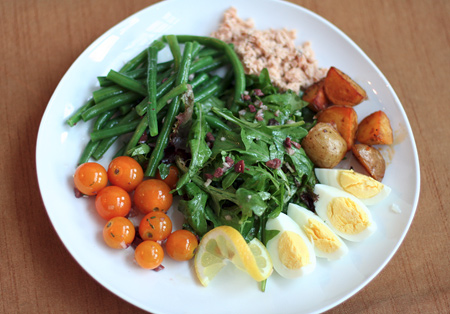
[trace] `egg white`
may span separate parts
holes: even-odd
[[[314,189],[314,193],[318,195],[318,199],[315,203],[316,212],[335,233],[341,237],[349,241],[358,242],[362,241],[367,238],[375,232],[377,228],[375,221],[374,221],[370,212],[366,206],[357,198],[350,194],[334,187],[322,184],[316,184]],[[370,224],[367,228],[356,234],[347,234],[340,231],[331,223],[327,216],[327,208],[332,199],[338,197],[345,197],[350,199],[360,206],[361,209],[367,214]]]
[[[348,253],[348,248],[344,241],[341,240],[337,235],[320,217],[309,210],[296,204],[292,203],[288,205],[288,209],[287,213],[299,226],[303,230],[304,225],[309,225],[309,219],[315,220],[323,228],[327,230],[334,235],[335,235],[340,245],[336,251],[330,253],[322,251],[316,245],[315,247],[312,239],[309,239],[313,245],[316,256],[322,258],[326,258],[329,260],[335,260],[339,259]]]
[[[276,236],[269,240],[266,247],[271,257],[274,268],[277,273],[283,277],[290,279],[306,275],[310,273],[315,269],[316,263],[316,256],[313,247],[302,230],[300,228],[290,217],[283,213],[281,213],[277,218],[267,220],[266,230],[276,230],[281,231]],[[298,269],[293,270],[286,267],[280,260],[278,248],[278,243],[281,236],[286,231],[291,231],[299,235],[307,248],[310,260],[310,263]]]
[[[346,171],[346,169],[334,169],[316,168],[315,171],[316,176],[320,183],[334,187],[344,191],[338,180],[341,171]],[[389,196],[391,192],[391,188],[384,184],[380,182],[383,187],[378,194],[370,198],[362,199],[364,198],[358,198],[366,205],[374,205],[380,202]]]

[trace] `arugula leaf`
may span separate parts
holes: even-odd
[[[143,143],[142,143],[127,151],[126,154],[127,155],[133,157],[137,156],[138,155],[145,155],[149,153],[150,152],[150,148],[147,144]]]
[[[166,164],[162,163],[158,166],[158,170],[161,178],[163,181],[169,175],[170,171],[170,164]]]
[[[269,171],[259,166],[255,167],[251,167],[247,169],[243,175],[245,179],[241,187],[249,190],[260,191],[267,191],[268,187],[272,186],[277,190],[280,184],[276,178]]]
[[[296,174],[299,178],[303,178],[305,175],[309,177],[313,173],[313,169],[314,165],[306,155],[306,154],[302,148],[298,149],[294,147],[292,147],[294,154],[290,155],[286,153],[286,158],[289,159],[294,167]]]
[[[205,140],[206,134],[209,130],[203,114],[201,105],[196,103],[194,106],[194,110],[196,117],[195,121],[192,124],[189,134],[189,139],[188,144],[192,155],[188,170],[180,179],[177,185],[177,191],[184,186],[193,176],[197,174],[199,170],[203,167],[210,157],[212,153]]]
[[[240,226],[240,232],[246,241],[247,242],[251,241],[255,236],[257,229],[255,225],[255,220],[254,216],[252,216],[245,220]]]
[[[186,193],[190,199],[189,201],[181,200],[179,203],[178,209],[182,212],[188,223],[197,234],[201,236],[207,232],[207,224],[205,212],[205,208],[208,197],[209,196],[193,183],[191,182],[185,185],[185,189]]]
[[[233,171],[229,171],[225,176],[222,181],[222,188],[225,189],[226,189],[233,185],[233,184],[240,175],[241,174]]]
[[[261,216],[264,212],[267,207],[266,203],[258,193],[244,188],[240,188],[236,191],[236,195],[239,207],[242,209],[242,215],[247,217],[251,216],[252,211],[256,216]]]
[[[251,141],[246,145],[250,145],[247,149],[241,138],[237,133],[233,132],[221,132],[218,136],[212,149],[212,157],[215,158],[219,153],[226,152],[235,152],[246,156],[240,156],[245,162],[246,165],[251,165],[255,163],[260,161],[265,162],[269,160],[269,153],[267,145],[265,142],[259,141],[255,142]],[[222,142],[221,138],[225,139]]]
[[[243,130],[245,130],[243,134],[241,130],[241,136],[243,142],[247,141],[247,144],[250,139],[256,139],[261,140],[269,144],[272,142],[272,132],[267,126],[257,123],[253,123],[243,120],[236,118],[230,111],[226,109],[212,108],[212,111],[221,117],[239,126]]]
[[[189,136],[190,139],[189,144],[191,151],[192,157],[191,162],[189,166],[189,171],[190,176],[195,175],[198,171],[205,163],[208,160],[212,153],[205,140],[206,134],[208,132],[207,125],[205,121],[201,106],[195,104],[194,109],[196,115],[196,119],[193,124]]]
[[[206,114],[211,111],[211,109],[212,107],[223,108],[225,107],[225,102],[214,96],[211,96],[211,97],[201,102],[200,105],[202,106],[202,110],[204,114]]]
[[[301,110],[308,105],[308,102],[303,101],[300,96],[295,93],[289,90],[288,92],[280,94],[273,94],[262,98],[263,103],[267,105],[277,105],[281,108],[285,108],[287,105],[287,109],[293,114],[296,111]]]
[[[270,94],[277,93],[278,89],[272,85],[269,73],[266,67],[261,72],[259,76],[255,75],[247,75],[246,77],[246,81],[247,89],[261,89],[262,92],[267,95]]]
[[[278,230],[267,230],[266,228],[265,233],[265,238],[264,245],[267,245],[268,242],[277,235],[280,231]]]
[[[293,140],[298,142],[308,134],[308,131],[302,127],[300,126],[303,124],[296,123],[294,124],[289,124],[284,126],[284,127],[272,129],[272,133],[275,140],[282,143],[286,140],[287,136]]]

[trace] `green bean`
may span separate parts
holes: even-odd
[[[150,156],[147,168],[145,172],[145,176],[154,176],[157,168],[164,154],[164,150],[167,146],[169,136],[179,110],[180,104],[179,95],[173,99],[170,105],[166,116],[159,136],[158,137],[155,148],[152,152]],[[180,69],[177,75],[176,84],[177,86],[184,83],[187,83],[188,79],[192,56],[192,48],[193,44],[189,42],[186,42],[182,58],[180,65]]]
[[[127,72],[121,73],[131,78],[136,79],[145,78],[147,74],[147,70],[144,66],[144,68],[140,68]],[[169,61],[163,62],[158,64],[157,67],[157,71],[158,73],[169,70],[169,73],[171,70],[172,72],[171,67],[173,63],[173,59]],[[111,86],[116,84],[114,82],[109,80],[106,76],[100,76],[98,77],[97,78],[99,83],[101,87],[106,87]]]
[[[113,70],[110,70],[107,76],[108,79],[114,82],[118,85],[123,87],[129,90],[137,93],[141,95],[146,96],[147,94],[147,90],[145,86],[136,80],[128,77],[126,75]]]
[[[173,85],[176,79],[176,76],[172,76],[157,88],[157,92],[156,95],[157,99],[161,98],[164,94],[168,92]],[[146,111],[146,107],[148,99],[147,97],[139,103],[136,107],[136,110],[138,114],[142,116]]]
[[[158,86],[158,88],[156,92],[156,98],[158,99],[161,97],[170,90],[175,82],[176,76],[177,78],[176,73],[166,78],[162,84]],[[192,63],[191,67],[188,74],[192,74],[199,69],[200,69],[209,63],[213,61],[212,57],[204,57],[206,58],[199,59]],[[145,106],[143,101],[142,103],[138,105],[136,109],[139,114],[139,115],[143,115],[146,111]],[[168,71],[171,73],[174,71],[170,70]]]
[[[109,81],[113,84],[112,85],[105,87],[103,87],[93,92],[93,96],[96,103],[98,103],[111,97],[114,96],[125,93],[125,92],[129,91],[129,89],[116,84],[112,81]],[[136,84],[146,85],[146,79],[144,79],[140,78],[135,80],[137,81],[133,83]]]
[[[87,121],[93,118],[106,111],[117,108],[123,105],[132,103],[132,102],[136,101],[142,97],[142,96],[136,93],[132,92],[128,92],[126,93],[111,97],[93,106],[87,110],[83,112],[81,116],[84,121]]]
[[[172,67],[173,62],[175,62],[172,60],[168,60],[170,61],[162,62],[157,64],[157,72],[160,72],[165,71]]]
[[[205,89],[214,84],[219,84],[222,80],[223,79],[219,76],[217,75],[213,75],[208,81],[206,81],[203,85],[199,86],[199,88],[198,92],[200,92]]]
[[[225,76],[221,81],[219,84],[220,85],[220,89],[213,95],[218,95],[228,88],[232,80],[234,74],[232,69],[229,69],[225,75]]]
[[[140,68],[127,72],[121,74],[123,74],[130,78],[137,79],[141,78],[145,78],[147,73],[146,72],[146,68]]]
[[[208,123],[210,127],[217,130],[221,130],[232,131],[232,128],[218,118],[212,115],[205,115],[205,119],[207,123]]]
[[[84,150],[78,161],[78,165],[88,162],[90,158],[96,149],[99,143],[100,142],[94,142],[90,140],[89,141]],[[99,116],[94,124],[93,128],[94,132],[96,130],[100,130],[108,121],[115,113],[115,112],[116,111],[112,110],[104,113]]]
[[[212,63],[211,63],[204,67],[196,71],[197,73],[200,72],[210,72],[219,68],[226,64],[228,59],[227,56],[224,55],[213,59]]]
[[[108,98],[124,93],[124,92],[128,91],[127,89],[118,85],[114,85],[102,88],[101,88],[93,92],[93,96],[95,103],[98,103]]]
[[[169,78],[160,84],[157,89],[157,95],[156,93],[157,98],[159,98],[161,97],[171,89],[174,84],[175,80],[176,77],[174,76]]]
[[[146,112],[147,109],[148,97],[145,97],[140,103],[136,105],[135,109],[139,116],[143,116]]]
[[[121,115],[125,115],[129,113],[133,108],[134,107],[134,103],[129,104],[121,105],[119,108],[119,112],[120,110]]]
[[[147,105],[147,122],[149,126],[150,134],[152,136],[156,136],[158,133],[158,124],[156,112],[157,104],[157,95],[156,81],[157,71],[156,67],[157,63],[157,57],[158,51],[153,47],[148,47],[148,64],[147,87],[148,100]]]
[[[192,54],[191,59],[194,60],[198,55],[202,47],[198,42],[194,41],[192,43]]]
[[[204,100],[205,100],[213,95],[219,90],[221,86],[219,84],[215,83],[201,90],[195,94],[194,102],[200,102]]]
[[[198,53],[198,57],[212,56],[213,57],[218,55],[222,53],[222,52],[216,49],[205,47]]]
[[[241,62],[232,47],[224,42],[220,40],[215,38],[198,36],[188,35],[177,35],[177,40],[181,43],[192,41],[194,40],[205,46],[215,48],[224,51],[229,60],[232,65],[234,71],[235,89],[234,102],[241,100],[241,96],[245,90],[246,85],[245,78],[245,73]]]
[[[72,127],[78,122],[82,119],[82,114],[87,110],[95,105],[95,102],[93,98],[91,98],[81,107],[67,120],[67,124]]]
[[[146,130],[148,126],[147,120],[144,116],[140,122],[125,148],[124,153],[125,155],[129,155],[128,152],[137,145],[140,139]],[[158,112],[157,119],[159,121],[161,121],[166,114],[165,110],[163,110]],[[153,137],[146,141],[149,142],[156,142],[157,137]]]
[[[199,86],[201,85],[210,79],[209,75],[206,73],[200,73],[200,74],[195,76],[189,83],[191,85],[192,89],[194,89]]]
[[[114,85],[115,85],[115,83],[107,79],[106,76],[98,76],[97,79],[100,86],[101,87],[108,87]]]
[[[139,69],[132,70],[128,72],[122,73],[123,74],[130,78],[136,79],[145,78],[146,74],[146,69],[144,68],[137,68]],[[106,76],[98,76],[97,79],[101,87],[107,87],[111,86],[116,85],[113,81],[109,80]]]
[[[101,158],[102,155],[106,152],[109,147],[110,146],[106,147],[106,141],[102,141],[98,142],[94,142],[97,144],[95,149],[92,153],[91,156],[95,159],[97,160]],[[121,118],[114,118],[116,119],[109,120],[105,126],[104,125],[104,129],[108,129],[113,127],[119,123],[120,119]]]
[[[193,62],[192,63],[190,71],[191,74],[197,72],[201,69],[205,67],[206,67],[213,62],[214,62],[214,60],[211,56],[207,56],[198,59]]]
[[[118,157],[126,155],[124,154],[126,145],[127,144],[124,144],[116,153],[113,157],[113,159],[117,158]]]
[[[173,56],[174,62],[174,66],[173,70],[176,71],[178,71],[180,66],[181,58],[181,52],[180,47],[178,43],[177,38],[175,35],[168,35],[166,38],[170,49]]]
[[[127,133],[129,133],[136,129],[141,119],[137,119],[125,124],[121,124],[109,129],[105,129],[96,131],[93,131],[90,135],[92,141],[95,142],[100,140],[109,138]]]
[[[112,117],[116,112],[116,110],[109,110],[111,111],[107,111],[98,116],[98,117],[95,122],[93,127],[93,131],[102,129],[104,126]]]
[[[158,87],[157,92],[157,99],[159,99],[164,94],[168,92],[173,85],[176,79],[176,74],[173,75],[169,77]],[[189,74],[191,74],[208,64],[208,63],[213,61],[213,57],[206,57],[199,59],[192,63],[190,69]],[[145,106],[146,108],[146,102],[142,101],[141,103],[137,105],[136,109],[139,115],[143,115],[146,111]]]
[[[120,136],[115,136],[113,137],[101,140],[100,143],[95,151],[92,156],[93,157],[97,160],[99,160],[114,143],[119,137]],[[115,126],[115,125],[119,125],[126,124],[133,121],[134,120],[138,117],[137,113],[133,110],[126,115],[120,118],[118,118],[118,123],[108,128],[109,129]],[[103,129],[106,129],[106,125],[105,128]]]
[[[169,92],[162,97],[161,98],[158,102],[157,109],[157,114],[169,101],[169,100],[174,98],[182,94],[187,91],[188,87],[186,83],[183,83],[175,87]]]
[[[135,69],[143,62],[147,59],[147,49],[145,49],[135,57],[129,61],[121,68],[119,72],[122,73],[128,72]],[[165,46],[165,45],[162,41],[158,40],[154,40],[151,45],[159,50],[162,50]]]
[[[78,164],[79,165],[80,165],[89,161],[90,158],[98,146],[100,142],[94,142],[90,140],[89,141],[86,145],[84,150],[79,159]]]
[[[135,131],[129,141],[124,150],[124,154],[128,154],[128,151],[135,147],[142,136],[146,130],[148,126],[148,119],[145,118],[147,117],[143,117],[138,125],[135,130]]]
[[[188,88],[186,82],[175,87],[169,92],[167,93],[158,100],[157,103],[156,113],[160,113],[158,112],[166,105],[169,100],[174,98],[182,94],[187,91]],[[142,115],[146,114],[147,110],[147,107],[141,102],[136,108],[137,113],[142,116]]]
[[[144,60],[145,60],[147,56],[147,52],[145,48],[144,50],[135,57],[129,61],[121,68],[119,72],[122,73],[128,72],[135,69],[141,65]]]

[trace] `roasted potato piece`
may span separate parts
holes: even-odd
[[[354,106],[360,103],[368,97],[364,89],[355,82],[347,75],[335,67],[331,67],[327,73],[327,75],[324,80],[324,89],[326,97],[328,98],[330,102],[336,105],[343,105]]]
[[[306,89],[302,97],[303,100],[309,103],[308,107],[314,112],[318,112],[328,107],[330,103],[325,95],[324,88],[323,89],[324,84],[324,80],[323,79],[318,82],[312,85]]]
[[[386,114],[382,111],[377,111],[366,117],[361,121],[358,127],[356,135],[356,140],[363,144],[372,145],[391,145],[393,142],[393,134],[389,119]]]
[[[347,143],[347,151],[351,150],[354,143],[356,133],[358,126],[358,120],[356,111],[352,107],[348,106],[333,105],[318,113],[317,117],[317,121],[320,122],[335,124],[338,131]]]
[[[374,179],[381,182],[385,174],[386,164],[384,159],[380,152],[376,149],[368,145],[362,144],[354,144],[352,148],[352,153],[362,165],[370,175]]]
[[[337,130],[329,124],[319,122],[309,132],[302,142],[302,146],[310,159],[317,167],[324,168],[333,168],[343,159],[347,151],[346,141],[341,136]]]

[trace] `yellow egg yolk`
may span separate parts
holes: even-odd
[[[378,194],[383,188],[383,184],[379,182],[368,176],[357,173],[352,170],[346,170],[340,172],[338,179],[341,186],[345,191],[361,199],[367,199],[372,197]]]
[[[334,252],[340,248],[341,244],[337,237],[328,229],[324,227],[321,223],[314,219],[309,219],[307,225],[303,226],[303,229],[309,239],[312,239],[316,248],[323,252],[330,253]]]
[[[281,263],[289,269],[299,269],[304,266],[310,263],[310,259],[309,252],[307,246],[301,237],[297,233],[290,231],[285,231],[280,237],[278,243],[278,250],[279,256]]]
[[[335,228],[341,232],[348,234],[357,234],[361,232],[367,228],[370,224],[369,218],[362,208],[352,200],[346,197],[337,197],[332,199],[329,203],[327,207],[327,215],[331,223]]]

